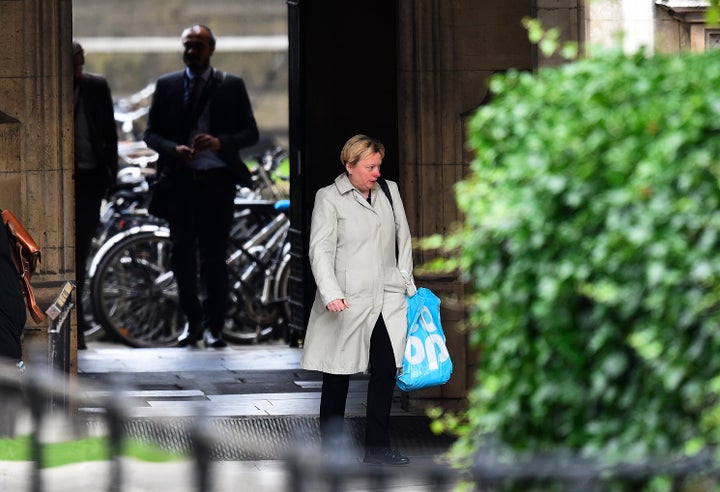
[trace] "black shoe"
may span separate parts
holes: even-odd
[[[221,335],[219,333],[217,336],[213,334],[211,330],[207,329],[204,332],[203,338],[205,347],[210,348],[223,348],[227,346],[227,343],[223,340]]]
[[[409,464],[410,460],[406,457],[400,454],[400,453],[389,448],[370,448],[366,450],[363,462],[367,464],[387,465],[394,466],[404,466]]]
[[[200,330],[193,326],[193,327],[188,323],[186,323],[182,332],[178,337],[177,342],[177,347],[190,347],[188,346],[196,347],[200,332]]]

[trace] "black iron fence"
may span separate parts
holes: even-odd
[[[641,463],[602,463],[562,452],[524,457],[501,451],[499,446],[486,446],[478,452],[474,464],[461,472],[431,456],[414,460],[409,467],[370,466],[362,463],[355,448],[345,441],[330,447],[313,446],[298,438],[296,446],[288,447],[286,456],[277,462],[282,473],[271,483],[254,489],[292,492],[391,491],[395,490],[441,492],[456,490],[473,491],[646,491],[650,479],[662,476],[671,484],[666,490],[710,491],[719,489],[716,453],[708,451],[689,458],[674,460],[646,460]],[[0,421],[1,443],[22,437],[25,431],[30,442],[28,455],[23,459],[30,466],[10,468],[15,474],[26,473],[20,487],[12,489],[34,492],[47,492],[58,489],[48,486],[48,447],[58,440],[51,435],[58,434],[78,440],[91,435],[102,435],[108,441],[103,477],[90,488],[74,487],[79,492],[85,490],[119,492],[138,490],[137,486],[131,486],[124,451],[126,438],[138,437],[132,426],[138,423],[128,416],[127,392],[78,382],[54,370],[41,369],[32,360],[24,373],[19,372],[15,364],[5,363],[0,368],[0,387],[5,414]],[[188,470],[185,481],[169,474],[164,480],[164,491],[223,492],[227,490],[252,490],[239,471],[233,484],[218,480],[219,472],[227,468],[228,462],[221,463],[222,448],[254,445],[217,431],[209,417],[194,417],[183,427],[181,436],[162,419],[146,419],[142,426],[154,428],[149,439],[157,447],[181,452],[183,466]],[[53,402],[68,402],[61,413]],[[7,459],[0,444],[0,463]],[[245,469],[247,473],[263,473],[250,467]],[[29,423],[23,432],[20,424],[23,420]],[[159,463],[157,474],[167,473]],[[57,424],[60,415],[66,424]],[[2,473],[7,480],[8,469]]]
[[[638,459],[625,458],[601,459],[585,457],[577,453],[564,450],[547,451],[541,454],[521,454],[509,451],[494,443],[488,443],[477,451],[472,468],[472,482],[479,485],[477,491],[539,491],[594,492],[616,491],[620,492],[657,491],[665,490],[669,492],[708,492],[720,490],[717,449],[706,449],[692,456],[680,456],[674,459],[663,457],[645,457]]]
[[[238,459],[253,459],[253,447],[258,447],[257,436],[232,435],[216,419],[206,416],[177,419],[156,419],[132,417],[131,392],[126,382],[118,381],[110,387],[76,379],[41,363],[43,354],[28,354],[27,369],[22,372],[10,361],[0,363],[0,391],[5,411],[0,423],[0,464],[7,460],[7,443],[25,439],[29,441],[27,455],[17,458],[27,466],[12,466],[0,472],[0,490],[9,483],[9,489],[36,492],[51,492],[57,489],[50,449],[59,442],[78,443],[93,437],[102,437],[106,444],[102,456],[91,458],[104,463],[91,465],[103,474],[90,488],[74,473],[87,474],[87,467],[75,470],[70,466],[62,479],[77,483],[72,487],[59,490],[120,492],[159,489],[155,488],[139,489],[132,475],[136,473],[126,454],[128,440],[143,438],[148,446],[175,454],[184,470],[184,478],[172,475],[178,467],[165,468],[165,463],[147,464],[143,470],[156,466],[156,474],[168,474],[163,483],[163,491],[221,492],[253,489],[244,487],[243,473],[263,473],[250,467],[236,473],[237,479],[230,486],[219,476],[228,469],[227,457]],[[284,457],[277,460],[281,471],[272,484],[257,491],[334,491],[379,490],[450,491],[458,476],[448,467],[432,463],[432,457],[408,467],[397,468],[363,465],[357,457],[358,449],[349,443],[339,444],[330,453],[315,446],[316,439],[303,434],[308,428],[297,433],[296,445],[288,446]],[[272,440],[276,425],[270,424],[267,428],[267,439]],[[8,482],[8,474],[15,476]]]
[[[259,445],[257,434],[251,437],[241,430],[233,435],[211,418],[202,416],[186,419],[181,426],[165,420],[130,418],[129,393],[124,381],[109,385],[99,385],[69,377],[64,353],[69,343],[68,312],[72,307],[72,284],[59,293],[51,319],[49,354],[29,354],[27,370],[21,371],[14,362],[0,363],[0,396],[4,410],[0,417],[0,466],[10,459],[18,460],[27,466],[7,466],[0,475],[0,488],[38,492],[57,490],[49,481],[58,479],[50,471],[49,448],[59,441],[77,442],[92,436],[100,436],[106,441],[101,477],[85,488],[72,474],[64,475],[72,486],[60,490],[121,492],[143,490],[218,492],[241,490],[302,492],[385,491],[443,492],[452,490],[497,492],[504,491],[646,491],[650,480],[664,477],[670,490],[717,491],[719,476],[715,451],[709,450],[690,458],[607,464],[562,452],[549,453],[543,456],[520,456],[503,450],[498,445],[489,445],[479,450],[472,465],[460,471],[432,455],[413,460],[407,468],[364,465],[350,440],[339,440],[331,446],[315,446],[316,439],[304,439],[299,430],[295,443],[278,462],[280,472],[273,481],[252,482],[250,475],[263,472],[250,466],[238,471],[232,480],[220,480],[222,471],[253,456],[252,448]],[[128,438],[140,438],[157,448],[177,453],[186,473],[179,477],[177,467],[168,469],[161,464],[145,466],[143,474],[155,469],[162,485],[140,490],[130,478],[136,471],[130,469],[125,452]],[[6,456],[9,444],[23,439],[29,442],[26,454],[19,458]],[[261,439],[272,440],[278,427],[270,425],[259,434]],[[292,421],[287,425],[297,428],[307,424]]]

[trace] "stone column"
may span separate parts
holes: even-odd
[[[546,29],[559,29],[561,42],[576,42],[583,46],[586,33],[585,9],[584,4],[586,0],[536,0],[536,15]],[[533,47],[537,57],[536,68],[545,67],[554,67],[567,62],[558,52],[549,58],[537,53],[537,48]],[[594,5],[597,0],[591,0]]]
[[[398,5],[398,78],[400,185],[414,237],[448,233],[454,222],[461,220],[454,197],[453,185],[465,176],[472,156],[465,148],[465,121],[484,101],[487,95],[488,79],[492,74],[511,67],[528,70],[532,69],[532,50],[520,19],[532,15],[530,1],[520,0],[481,2],[470,0],[425,0],[421,1],[399,0]],[[449,407],[454,399],[462,399],[472,382],[478,358],[477,352],[468,346],[468,337],[459,329],[466,315],[463,309],[465,287],[455,275],[442,276],[416,275],[417,285],[431,288],[443,301],[441,315],[454,365],[453,377],[447,385],[412,393],[407,402],[409,406],[422,405],[424,400],[443,399],[442,406]],[[433,253],[417,252],[415,259],[418,266],[431,258]]]
[[[23,222],[42,250],[42,260],[38,271],[32,278],[39,304],[43,311],[49,306],[65,281],[74,279],[74,226],[72,164],[73,160],[72,77],[71,45],[72,35],[72,0],[0,0],[3,28],[0,32],[0,111],[0,208],[10,209]],[[48,321],[37,326],[28,315],[24,347],[26,355],[34,344],[45,351],[48,343]],[[76,371],[76,357],[73,349],[70,371]],[[74,338],[70,346],[76,346]]]

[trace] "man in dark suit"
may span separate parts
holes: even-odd
[[[82,300],[85,269],[93,237],[98,227],[101,203],[109,188],[115,183],[118,169],[118,137],[111,92],[106,79],[101,76],[82,72],[85,60],[83,47],[77,42],[73,41],[74,118],[75,124],[75,164],[74,171],[75,193],[76,241],[76,274],[77,290],[78,348],[85,348],[84,334],[85,324]]]
[[[157,80],[151,105],[144,139],[148,146],[159,153],[158,170],[165,190],[162,209],[170,225],[172,245],[172,266],[178,286],[181,307],[188,321],[178,340],[179,346],[194,346],[201,337],[206,347],[217,348],[227,346],[222,336],[228,293],[228,273],[225,261],[237,184],[251,185],[250,173],[239,156],[239,150],[257,143],[259,134],[243,79],[213,68],[209,61],[215,50],[215,38],[208,26],[194,25],[184,30],[181,37],[185,70],[164,75]]]

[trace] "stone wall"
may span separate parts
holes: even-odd
[[[461,220],[454,197],[453,185],[465,176],[472,156],[465,147],[466,118],[487,100],[488,78],[496,72],[512,68],[530,71],[533,67],[533,51],[521,22],[521,18],[532,15],[531,3],[526,0],[485,1],[461,0],[450,2],[442,0],[421,2],[399,1],[398,81],[399,107],[400,185],[413,235],[417,237],[448,233],[455,222]],[[417,275],[417,285],[431,288],[443,301],[441,314],[450,352],[453,356],[454,372],[450,382],[444,386],[413,393],[408,405],[422,405],[423,400],[443,399],[446,407],[451,400],[463,398],[472,382],[479,355],[468,344],[467,334],[463,331],[465,286],[457,277]],[[416,261],[419,265],[432,258],[432,252],[418,252]]]
[[[74,278],[74,226],[72,170],[72,74],[70,54],[72,4],[70,0],[0,0],[0,9],[6,28],[0,31],[0,114],[0,208],[10,209],[24,224],[42,249],[42,261],[33,281],[40,306],[44,309],[51,303],[64,282]],[[37,327],[28,316],[25,338],[25,352],[34,343],[42,346],[47,344],[47,322]],[[70,362],[74,371],[75,358]]]

